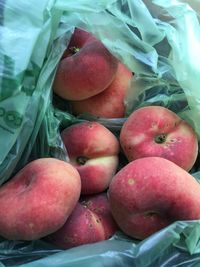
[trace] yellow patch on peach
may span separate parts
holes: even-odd
[[[189,127],[179,127],[179,135],[181,136],[185,136],[189,135],[190,137],[191,133],[191,128]],[[182,124],[185,124],[185,122],[182,122]]]
[[[87,160],[84,166],[93,166],[91,165],[96,166],[113,166],[117,167],[118,161],[118,157],[114,155],[115,156],[109,156],[94,158]]]
[[[128,184],[131,185],[132,185],[136,182],[135,181],[133,178],[129,178],[128,180]]]
[[[156,131],[158,130],[158,126],[157,122],[152,122],[151,126],[151,130]]]
[[[140,134],[136,136],[135,136],[132,138],[130,143],[133,145],[137,145],[143,142],[145,138],[145,134]]]

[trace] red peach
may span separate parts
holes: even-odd
[[[119,142],[115,136],[111,131],[101,124],[97,122],[90,122],[83,122],[72,125],[61,132],[61,136],[64,144],[68,153],[70,162],[78,171],[80,175],[81,179],[81,194],[91,194],[103,192],[108,186],[111,180],[117,169],[118,165]]]
[[[73,115],[78,115],[84,113],[88,113],[99,117],[110,118],[119,118],[125,116],[125,99],[128,89],[129,89],[132,76],[132,72],[123,64],[119,62],[117,72],[115,77],[111,84],[102,92],[92,97],[88,98],[84,100],[76,101],[71,101],[72,111]]]
[[[112,215],[110,211],[110,204],[107,197],[107,193],[101,193],[99,194],[98,194],[87,196],[82,197],[81,204],[88,208],[90,210],[97,215],[99,220],[103,226],[104,232],[104,238],[105,240],[110,238],[118,229],[118,227],[115,221],[114,220]]]
[[[196,160],[198,152],[198,141],[196,133],[190,124],[180,118],[177,114],[166,108],[159,106],[147,106],[134,111],[127,119],[121,130],[120,137],[120,144],[128,160],[131,161],[143,157],[156,156],[163,157],[175,163],[186,170],[190,170],[194,164]]]
[[[53,233],[45,238],[48,241],[61,248],[65,249],[85,244],[93,243],[108,239],[116,232],[118,228],[110,212],[110,208],[108,200],[105,193],[91,196],[86,199],[79,202],[73,212],[64,225],[64,226],[54,233]]]
[[[147,157],[134,160],[121,169],[113,178],[109,187],[109,198],[112,215],[122,231],[133,238],[144,239],[157,231],[167,226],[173,222],[181,220],[193,220],[200,219],[200,185],[189,173],[171,161],[160,157]]]
[[[53,88],[54,92],[61,97],[65,99],[74,100],[82,100],[97,94],[101,92],[111,83],[115,76],[117,70],[118,62],[117,58],[107,49],[101,41],[96,38],[90,33],[81,29],[76,28],[72,36],[66,51],[58,66],[54,81]]]
[[[78,202],[80,195],[81,184],[80,177],[76,169],[70,164],[60,160],[51,158],[44,158],[32,161],[22,169],[10,180],[0,187],[0,235],[7,239],[18,240],[35,240],[47,235],[59,229],[65,222]]]

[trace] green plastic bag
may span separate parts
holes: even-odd
[[[77,118],[71,115],[67,106],[54,96],[52,92],[52,85],[57,65],[66,47],[75,27],[80,27],[93,33],[106,45],[108,49],[131,69],[134,73],[131,86],[126,99],[126,112],[127,116],[135,109],[141,106],[156,104],[170,108],[192,124],[200,137],[199,113],[200,96],[199,92],[200,76],[200,35],[198,1],[191,1],[193,5],[188,5],[187,1],[175,0],[157,0],[151,1],[143,0],[107,0],[97,1],[79,0],[73,1],[57,0],[17,0],[5,0],[0,2],[0,137],[0,145],[1,149],[0,158],[0,184],[6,181],[28,162],[39,157],[54,157],[64,160],[68,160],[67,153],[64,147],[59,134],[60,129],[85,119],[96,119],[115,132],[119,131],[125,119],[100,119],[84,116]],[[119,266],[136,267],[156,266],[160,267],[191,266],[200,266],[200,220],[176,222],[142,241],[134,240],[120,232],[113,236],[110,240],[82,246],[64,251],[57,248],[41,240],[30,242],[1,240],[0,245],[0,266],[46,266],[69,267],[84,266]],[[200,178],[198,160],[191,172],[194,177]]]

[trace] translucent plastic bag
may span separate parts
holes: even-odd
[[[194,9],[199,2],[193,2],[193,8],[184,1],[172,1],[156,0],[152,1],[114,0],[93,1],[81,0],[74,1],[70,0],[16,1],[8,0],[0,3],[1,12],[0,31],[1,35],[0,44],[0,139],[2,149],[0,155],[0,184],[8,179],[29,161],[36,158],[49,156],[67,160],[67,155],[59,135],[59,130],[81,120],[94,118],[83,117],[75,118],[57,99],[53,104],[52,84],[57,65],[75,27],[80,27],[93,33],[106,45],[108,49],[131,69],[134,73],[131,87],[126,99],[126,113],[127,117],[136,107],[152,104],[162,105],[171,109],[190,122],[200,137],[199,114],[200,93],[199,95],[200,73],[199,57],[200,43],[199,10]],[[139,267],[152,266],[166,267],[170,266],[198,266],[200,259],[200,232],[199,221],[174,222],[175,223],[140,242],[118,233],[109,240],[62,251],[41,240],[29,242],[1,240],[0,245],[0,256],[1,266],[59,266],[135,266]],[[124,118],[106,120],[101,118],[98,120],[114,131],[119,131]],[[199,179],[199,165],[198,161],[191,173]]]

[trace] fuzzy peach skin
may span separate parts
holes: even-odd
[[[99,193],[105,190],[108,186],[111,180],[117,169],[118,165],[119,142],[113,133],[100,123],[96,122],[90,122],[86,121],[72,125],[61,132],[61,136],[64,144],[68,153],[70,162],[78,171],[80,175],[81,179],[81,194],[90,194]]]
[[[87,196],[83,196],[81,199],[81,204],[88,208],[90,210],[98,216],[98,219],[103,226],[104,232],[104,240],[108,239],[119,229],[115,221],[114,220],[110,210],[110,204],[108,200],[107,193],[105,192],[101,193]]]
[[[51,158],[41,158],[33,161],[29,163],[22,169],[10,180],[0,187],[0,235],[7,239],[18,240],[35,240],[47,235],[59,229],[65,222],[78,202],[80,195],[81,183],[79,174],[75,168],[70,164],[60,160]]]
[[[56,94],[65,99],[72,100],[80,100],[85,99],[101,92],[112,82],[114,78],[117,71],[118,61],[116,57],[112,55],[108,49],[104,45],[101,41],[96,38],[90,33],[81,29],[76,28],[72,36],[68,46],[60,62],[59,62],[53,85],[53,89]]]
[[[198,152],[198,141],[197,136],[193,128],[185,121],[169,109],[159,106],[146,106],[148,107],[143,107],[136,110],[128,117],[121,130],[120,137],[120,143],[123,151],[129,161],[144,157],[155,156],[163,157],[175,163],[184,169],[188,171],[192,168],[197,158]]]
[[[125,116],[125,98],[128,90],[130,86],[131,79],[133,75],[132,73],[123,63],[119,62],[117,72],[115,77],[111,84],[102,92],[94,96],[84,100],[78,101],[71,101],[72,111],[73,114],[76,115],[87,113],[100,117],[109,118],[120,118]]]
[[[85,244],[93,243],[108,239],[119,229],[113,218],[110,211],[110,206],[107,197],[105,193],[91,196],[86,199],[79,202],[73,212],[64,225],[57,231],[46,237],[45,240],[63,249],[67,249],[73,247]]]
[[[109,188],[109,198],[112,215],[122,231],[133,238],[143,239],[168,225],[173,222],[180,220],[191,220],[200,219],[200,185],[189,173],[172,162],[166,159],[159,157],[147,157],[132,161],[119,171],[113,178]]]

